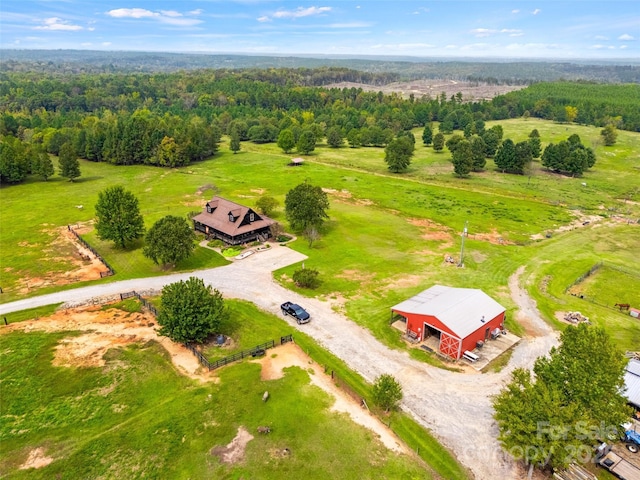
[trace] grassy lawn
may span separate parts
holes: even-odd
[[[345,312],[391,347],[403,348],[398,336],[388,326],[391,306],[436,283],[453,286],[481,288],[507,307],[507,327],[518,335],[523,329],[512,321],[515,306],[506,287],[509,276],[522,264],[530,276],[553,279],[551,287],[563,292],[552,296],[531,290],[550,322],[556,310],[565,309],[564,289],[592,265],[602,260],[634,270],[640,268],[639,260],[630,254],[621,260],[621,252],[637,250],[640,240],[638,226],[602,227],[604,238],[597,251],[591,248],[590,238],[599,232],[589,227],[559,234],[556,230],[574,220],[573,209],[608,220],[640,218],[640,193],[637,166],[640,155],[640,134],[620,131],[616,146],[602,147],[598,128],[528,119],[498,121],[504,127],[505,137],[523,141],[534,127],[541,132],[543,146],[577,133],[585,144],[594,146],[598,159],[594,169],[578,179],[547,173],[535,162],[530,176],[498,174],[489,159],[486,171],[461,180],[453,176],[448,153],[434,153],[432,148],[421,146],[419,128],[416,155],[407,174],[390,174],[383,160],[385,152],[381,148],[332,149],[320,144],[301,167],[287,167],[291,155],[284,155],[274,144],[258,145],[244,142],[240,153],[233,155],[224,142],[215,158],[180,169],[168,170],[141,166],[119,167],[82,161],[83,181],[73,184],[57,180],[0,188],[4,223],[17,226],[0,232],[4,260],[0,280],[5,292],[0,298],[4,302],[21,297],[19,290],[23,278],[53,275],[70,267],[63,262],[57,263],[53,241],[56,227],[91,220],[98,191],[118,182],[137,194],[147,227],[166,213],[183,214],[198,209],[214,192],[252,207],[261,195],[270,194],[281,203],[273,217],[286,226],[283,208],[286,192],[305,180],[325,188],[330,198],[329,220],[311,249],[303,238],[291,243],[291,247],[309,256],[306,266],[319,269],[322,285],[316,290],[301,293],[328,298],[345,298]],[[92,231],[84,236],[116,268],[116,275],[101,282],[164,273],[141,255],[141,241],[122,252],[97,239]],[[179,266],[185,270],[220,265],[225,260],[204,249],[187,265]],[[465,243],[464,269],[443,262],[445,254],[460,258],[460,232],[468,221],[469,236]],[[290,280],[296,265],[275,273],[276,280],[295,290]],[[633,345],[634,327],[616,332],[625,349]],[[611,312],[595,312],[596,321],[609,324]],[[623,288],[622,278],[613,278],[612,290]],[[553,239],[534,240],[533,235],[543,236],[553,230]],[[59,199],[55,209],[49,208],[49,198]]]
[[[231,479],[244,478],[279,479],[295,474],[310,478],[390,478],[466,478],[466,473],[432,437],[401,413],[392,418],[392,428],[411,440],[411,444],[431,465],[426,467],[414,458],[395,454],[381,445],[370,431],[351,422],[347,416],[329,411],[331,401],[326,393],[309,383],[309,373],[296,367],[288,368],[280,380],[261,381],[259,365],[245,361],[219,370],[220,383],[201,384],[178,374],[163,349],[154,342],[106,352],[106,366],[99,368],[72,368],[51,366],[55,344],[72,333],[15,333],[0,335],[0,348],[4,353],[0,359],[3,394],[0,428],[0,475],[6,478],[207,478]],[[223,464],[209,452],[214,446],[227,446],[241,425],[254,434],[258,425],[271,425],[272,433],[267,436],[257,436],[247,445],[244,461],[231,465]],[[261,330],[267,338],[288,329],[285,322],[259,311],[245,302],[230,302],[233,313],[246,314],[242,323]],[[300,344],[344,378],[350,377],[338,361],[305,336]],[[40,447],[55,461],[41,469],[19,470],[31,450]],[[283,457],[275,454],[285,448],[291,449],[291,456]],[[267,389],[271,396],[267,403],[262,402],[262,394]],[[129,311],[135,306],[122,303],[121,307]],[[355,381],[355,388],[367,390],[364,385]],[[237,330],[240,339],[249,332]]]

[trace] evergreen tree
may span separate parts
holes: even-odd
[[[504,173],[510,170],[516,166],[517,162],[516,155],[515,146],[514,142],[510,139],[506,139],[501,145],[498,149],[495,156],[494,161],[497,168]]]
[[[67,178],[72,182],[81,175],[79,161],[71,143],[66,141],[61,147],[59,153],[59,164],[60,176]]]
[[[406,171],[411,162],[411,158],[414,152],[414,146],[410,139],[409,137],[400,137],[393,140],[389,143],[385,149],[385,161],[387,164],[390,171],[394,173],[400,173]]]
[[[604,140],[605,146],[611,146],[615,144],[617,139],[617,130],[615,126],[611,124],[607,124],[604,128],[600,133]]]
[[[431,145],[433,140],[433,131],[430,125],[426,125],[423,131],[422,138],[424,145],[427,146]]]
[[[40,147],[32,147],[32,153],[33,157],[32,158],[33,165],[32,167],[33,173],[39,175],[46,181],[52,176],[54,175],[55,171],[52,160],[45,150]]]
[[[469,174],[473,167],[473,162],[471,146],[469,140],[463,139],[456,145],[452,153],[452,162],[454,166],[454,171],[457,176],[462,177]]]
[[[233,130],[230,135],[230,149],[235,155],[241,149],[240,138],[240,137],[239,133],[235,130]]]
[[[434,151],[439,152],[443,150],[444,148],[445,143],[445,139],[444,135],[440,132],[439,132],[434,136],[433,141],[433,147]]]
[[[541,153],[541,142],[539,133],[537,129],[533,129],[529,135],[529,142],[532,158],[539,158]]]
[[[475,173],[483,170],[486,164],[486,159],[485,154],[486,146],[484,142],[481,137],[477,135],[474,135],[470,137],[469,141],[471,149],[472,161],[472,169]]]

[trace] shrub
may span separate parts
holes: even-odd
[[[314,269],[309,269],[302,268],[295,271],[293,275],[293,280],[297,286],[304,288],[309,288],[313,289],[318,287],[320,285],[320,281],[318,278],[319,272]]]

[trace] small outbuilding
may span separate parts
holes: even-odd
[[[624,377],[624,382],[626,388],[624,394],[628,400],[629,405],[630,404],[638,410],[640,410],[640,360],[636,359],[631,359],[627,365]]]
[[[299,157],[295,157],[297,158],[294,158],[290,161],[289,166],[300,166],[304,163],[304,159]]]
[[[406,335],[420,342],[431,336],[437,337],[440,353],[455,360],[460,359],[466,351],[472,351],[484,342],[499,335],[504,328],[505,308],[479,289],[458,288],[436,285],[392,307],[392,312],[403,317],[406,321]]]

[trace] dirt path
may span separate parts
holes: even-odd
[[[543,322],[535,305],[519,282],[524,270],[519,268],[509,281],[513,298],[521,310],[519,319],[529,325],[531,333],[540,336],[523,339],[514,349],[510,363],[502,372],[494,374],[472,375],[445,371],[414,360],[404,351],[392,350],[383,345],[366,330],[335,311],[329,302],[304,297],[282,287],[272,280],[271,271],[286,265],[304,260],[304,256],[285,247],[277,247],[220,268],[196,272],[198,276],[228,297],[241,298],[252,302],[265,311],[281,316],[279,306],[285,299],[302,304],[312,314],[312,322],[298,327],[288,316],[284,319],[292,326],[306,333],[370,382],[383,373],[392,374],[402,383],[404,394],[402,406],[417,422],[430,429],[437,438],[452,451],[457,459],[471,470],[479,480],[491,480],[497,478],[514,479],[521,478],[521,473],[513,460],[502,452],[497,440],[497,427],[492,417],[491,399],[509,379],[510,373],[516,367],[530,368],[537,357],[546,354],[553,345],[557,344],[557,337]],[[164,284],[187,278],[192,273],[126,281],[62,292],[44,297],[0,305],[0,313],[56,302],[73,299],[77,304],[97,296],[138,289],[160,289]]]

